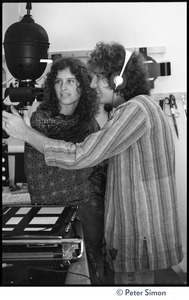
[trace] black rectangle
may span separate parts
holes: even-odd
[[[13,175],[13,184],[22,183],[27,183],[26,175],[25,175],[24,158],[24,153],[22,152],[12,152],[7,154],[9,155],[7,156],[13,156],[15,159],[15,165],[13,166],[15,171]]]
[[[171,75],[171,67],[170,62],[165,62],[167,63],[160,63],[160,76],[167,76]]]
[[[40,239],[41,237],[50,238],[54,238],[58,237],[65,238],[69,237],[69,231],[70,225],[73,221],[76,215],[77,207],[61,206],[29,205],[27,206],[13,206],[4,208],[2,214],[3,218],[2,223],[2,234],[3,240],[8,240],[22,237],[27,236],[27,239],[31,239],[36,238]]]

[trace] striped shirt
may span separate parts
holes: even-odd
[[[112,261],[114,272],[130,272],[142,269],[142,256],[143,240],[146,239],[149,259],[149,269],[162,269],[178,264],[183,258],[179,225],[177,196],[175,176],[175,150],[171,130],[165,115],[158,104],[148,96],[140,95],[118,106],[111,118],[100,131],[89,135],[83,143],[74,144],[56,140],[48,140],[44,149],[45,158],[47,165],[58,166],[67,169],[78,169],[93,166],[109,158],[106,191],[104,233],[108,253],[117,253]]]

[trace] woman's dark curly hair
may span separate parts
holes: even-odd
[[[99,73],[103,76],[108,79],[110,87],[111,85],[111,78],[112,74],[118,71],[121,73],[122,68],[124,64],[125,56],[125,48],[121,45],[115,42],[112,42],[107,44],[103,42],[96,43],[95,49],[90,53],[90,57],[88,61],[88,65],[89,69],[92,73]],[[126,76],[126,86],[120,90],[120,95],[127,101],[133,97],[141,94],[150,95],[150,86],[148,80],[148,73],[147,64],[144,63],[144,58],[142,54],[137,54],[133,52],[127,64],[123,74]]]
[[[43,100],[40,106],[42,110],[47,110],[52,112],[52,116],[57,116],[60,112],[59,103],[56,96],[54,85],[58,72],[67,68],[69,69],[71,73],[75,76],[79,84],[79,88],[81,95],[77,106],[74,113],[79,115],[80,119],[88,121],[99,113],[99,108],[97,100],[96,93],[93,89],[90,88],[91,78],[90,74],[87,68],[87,65],[79,59],[75,57],[62,57],[56,60],[55,60],[51,67],[50,71],[47,75],[46,79],[44,83],[44,95]]]

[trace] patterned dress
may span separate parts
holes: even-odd
[[[96,166],[79,170],[67,170],[57,167],[47,166],[43,155],[27,143],[25,145],[25,174],[27,179],[28,187],[32,204],[74,205],[78,205],[78,211],[77,215],[82,222],[89,263],[90,273],[91,279],[93,284],[97,284],[103,282],[103,269],[102,248],[104,213],[104,197],[106,181],[106,167],[104,163]],[[67,141],[71,141],[75,143],[81,142],[91,133],[100,129],[95,117],[89,122],[81,121],[77,115],[65,116],[61,114],[56,117],[52,117],[50,112],[44,111],[38,106],[36,111],[32,114],[31,121],[31,126],[47,136],[59,140],[63,139]]]

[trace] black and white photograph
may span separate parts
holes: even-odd
[[[37,291],[41,290],[48,299],[56,296],[85,299],[101,297],[109,299],[127,298],[148,299],[161,298],[168,300],[186,299],[189,295],[187,275],[187,85],[187,47],[186,42],[187,2],[2,2],[2,9],[2,265],[0,294],[9,299],[17,296],[32,299],[39,296]]]

